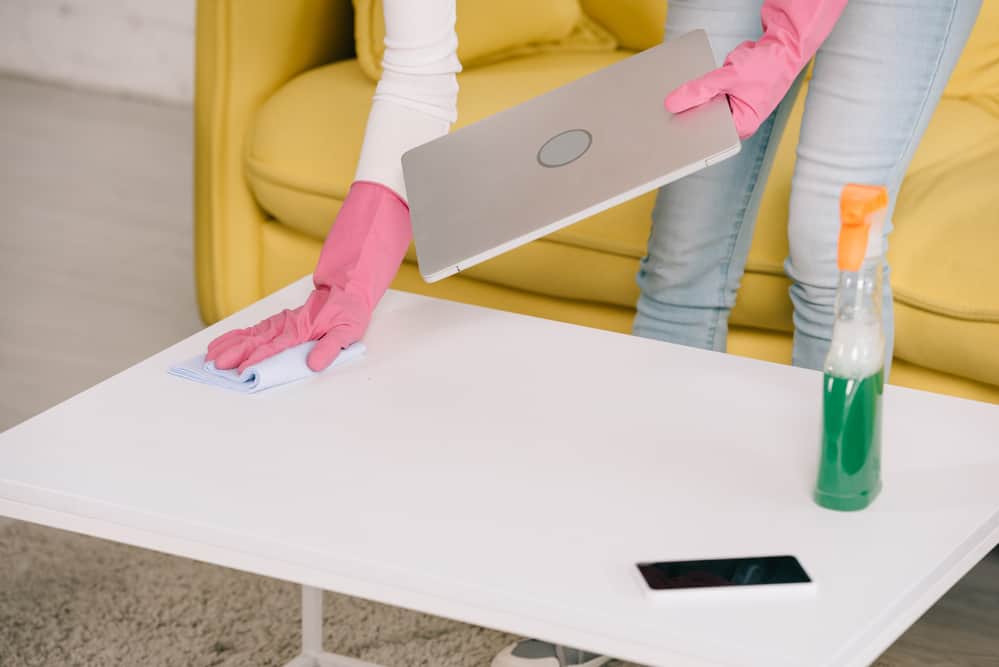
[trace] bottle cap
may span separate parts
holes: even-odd
[[[858,271],[867,255],[878,256],[881,252],[881,224],[889,203],[887,189],[883,186],[876,186],[857,184],[847,184],[842,190],[840,203],[841,225],[838,246],[838,266],[841,271]],[[876,237],[872,253],[868,252],[868,241],[872,225],[876,230]]]

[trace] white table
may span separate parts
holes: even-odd
[[[886,391],[884,431],[884,492],[869,511],[848,515],[819,509],[810,499],[818,452],[820,377],[817,373],[400,293],[388,293],[368,334],[366,359],[300,383],[249,397],[167,376],[168,364],[196,353],[223,329],[246,325],[305,298],[309,283],[304,280],[0,435],[0,514],[303,584],[303,653],[292,665],[359,666],[364,663],[321,652],[321,590],[330,590],[667,667],[864,665],[871,661],[999,541],[999,407],[891,387]],[[655,605],[645,600],[632,572],[635,561],[795,553],[819,584],[816,596],[728,596],[726,605],[684,600]]]

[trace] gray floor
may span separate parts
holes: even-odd
[[[192,126],[190,109],[151,106],[0,78],[0,303],[4,304],[0,317],[0,430],[5,429],[198,330],[201,325],[195,306],[192,267]]]
[[[0,304],[0,430],[6,429],[200,328],[194,301],[191,238],[191,110],[162,107],[0,77]],[[293,655],[297,641],[296,590],[289,584],[40,527],[0,520],[0,665],[160,666],[185,665],[279,665]],[[338,650],[389,665],[483,665],[509,638],[499,633],[338,596],[328,596],[329,640]],[[980,564],[881,658],[883,667],[946,665],[999,666],[999,557],[995,553]]]

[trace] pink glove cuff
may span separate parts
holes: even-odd
[[[395,276],[412,239],[412,233],[408,206],[401,197],[385,185],[367,181],[356,181],[352,185],[333,226],[326,239],[313,277],[315,286],[346,291],[364,299],[365,305],[373,309]]]

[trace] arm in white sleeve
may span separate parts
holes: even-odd
[[[383,73],[375,91],[355,180],[379,183],[393,190],[405,200],[406,194],[400,157],[408,150],[447,133],[457,116],[456,106],[458,89],[456,74],[461,68],[456,54],[457,38],[455,31],[455,0],[384,0],[385,50],[382,63]]]

